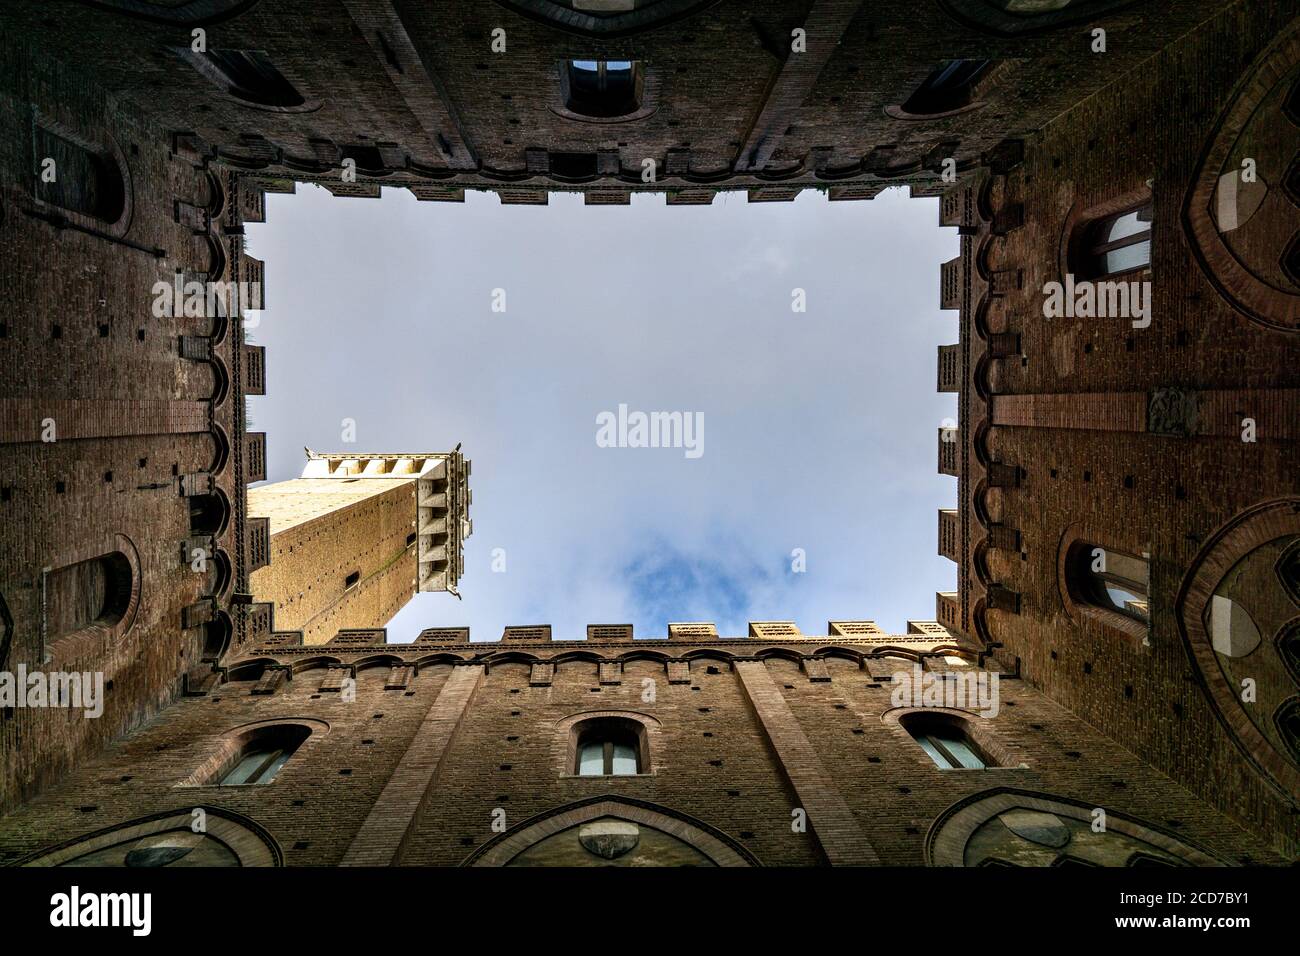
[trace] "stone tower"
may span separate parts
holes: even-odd
[[[447,591],[454,594],[462,571],[463,540],[470,534],[468,481],[471,465],[459,452],[403,455],[318,454],[309,450],[301,477],[247,490],[250,520],[268,522],[270,563],[250,575],[254,601],[273,605],[276,631],[301,631],[304,644],[325,644],[340,630],[383,627],[417,591]]]

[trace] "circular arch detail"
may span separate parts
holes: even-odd
[[[1300,771],[1273,746],[1243,710],[1235,688],[1224,675],[1205,622],[1210,602],[1219,584],[1237,562],[1258,547],[1282,536],[1300,534],[1300,496],[1264,502],[1243,511],[1209,536],[1183,579],[1174,605],[1175,615],[1186,652],[1199,675],[1218,719],[1230,737],[1256,771],[1293,802],[1300,791]]]
[[[462,863],[466,866],[503,866],[533,845],[558,832],[602,817],[614,817],[665,831],[691,846],[719,867],[740,867],[760,865],[756,857],[721,831],[695,819],[646,802],[603,796],[561,807],[527,820],[479,848]]]

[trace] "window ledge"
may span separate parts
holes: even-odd
[[[654,770],[653,772],[633,774],[612,774],[588,775],[565,773],[560,775],[560,779],[589,780],[643,779],[658,776]]]

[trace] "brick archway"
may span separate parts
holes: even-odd
[[[1300,498],[1292,497],[1263,502],[1238,514],[1209,537],[1184,577],[1175,604],[1175,614],[1188,656],[1199,674],[1209,700],[1222,726],[1256,771],[1293,801],[1300,790],[1300,772],[1282,751],[1273,745],[1250,717],[1239,698],[1239,689],[1228,680],[1206,624],[1207,612],[1219,584],[1237,563],[1259,547],[1289,535],[1300,535]]]
[[[1293,231],[1298,202],[1283,186],[1284,171],[1294,164],[1298,154],[1286,154],[1288,138],[1271,139],[1277,130],[1289,128],[1292,145],[1298,120],[1282,106],[1288,91],[1300,86],[1300,26],[1299,22],[1283,33],[1243,76],[1208,139],[1183,206],[1182,219],[1189,246],[1203,272],[1222,297],[1237,310],[1265,328],[1292,333],[1300,331],[1300,292],[1292,279],[1274,273],[1276,266],[1263,251],[1285,258],[1284,248],[1300,240],[1300,232]],[[1249,182],[1232,162],[1241,145],[1253,143],[1252,156],[1258,160],[1256,179]],[[1267,186],[1256,205],[1240,205],[1238,195]]]
[[[583,823],[606,817],[611,817],[659,830],[691,846],[719,867],[744,867],[761,865],[751,853],[722,833],[701,822],[650,804],[624,798],[598,797],[556,809],[524,822],[481,847],[463,862],[465,866],[504,866],[521,853],[546,838]]]
[[[967,843],[980,827],[1007,811],[1024,811],[1051,815],[1091,825],[1095,808],[1048,793],[999,788],[980,792],[955,803],[937,817],[927,833],[923,852],[925,865],[957,867],[965,866]],[[1191,866],[1222,866],[1228,863],[1158,829],[1113,812],[1107,812],[1105,823],[1106,830],[1154,848]]]
[[[59,846],[35,853],[14,865],[47,867],[71,864],[88,855],[114,846],[141,841],[151,836],[174,832],[197,833],[192,829],[198,810],[204,813],[204,836],[222,845],[238,860],[241,867],[283,866],[281,850],[269,833],[251,819],[224,809],[208,806],[198,806],[178,811],[172,810],[124,823],[67,841]]]

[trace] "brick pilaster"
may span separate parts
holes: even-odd
[[[397,864],[406,842],[453,738],[485,673],[483,665],[456,666],[426,715],[412,742],[349,847],[341,863],[345,866],[384,866]]]
[[[745,691],[762,725],[783,770],[790,781],[829,862],[833,865],[878,865],[880,861],[853,814],[838,791],[763,662],[759,661],[737,661],[735,667]]]

